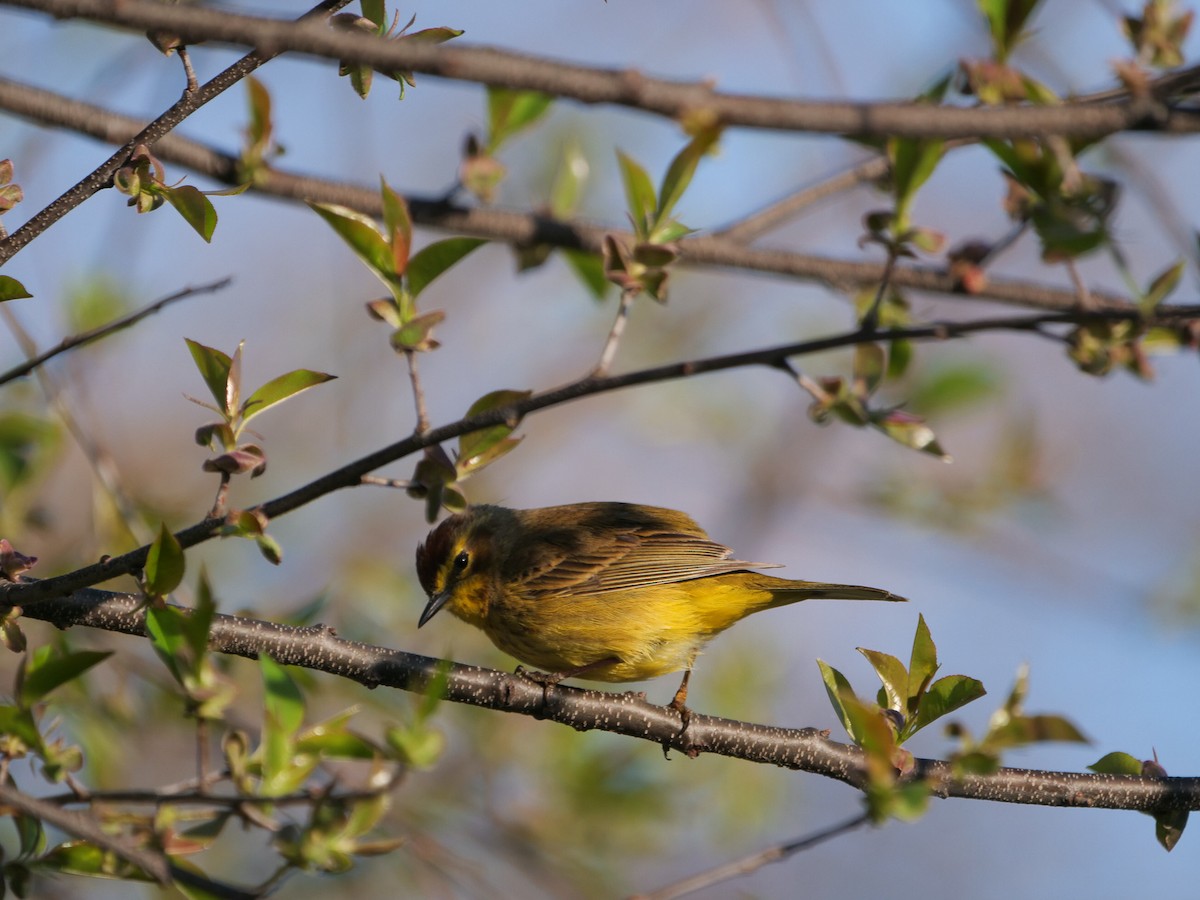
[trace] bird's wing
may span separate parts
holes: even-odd
[[[527,596],[535,597],[563,593],[602,593],[684,581],[753,568],[775,567],[771,564],[729,559],[732,550],[712,540],[691,520],[681,516],[663,521],[643,507],[636,509],[641,515],[619,518],[607,526],[589,529],[585,540],[565,542],[560,552],[543,554],[536,565],[525,569],[520,580]]]

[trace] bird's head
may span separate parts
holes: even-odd
[[[416,564],[419,580],[429,599],[419,619],[418,627],[423,626],[443,608],[471,624],[481,627],[495,589],[499,565],[497,546],[505,516],[512,513],[500,507],[476,506],[446,519],[430,532],[425,541],[417,547]]]

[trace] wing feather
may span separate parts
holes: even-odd
[[[654,508],[619,504],[596,504],[595,513],[584,526],[585,536],[573,535],[574,540],[563,540],[559,553],[543,554],[536,565],[525,569],[521,574],[523,593],[530,598],[566,593],[601,593],[633,589],[691,580],[748,569],[777,567],[773,564],[730,559],[732,550],[710,539],[692,520],[680,514]]]

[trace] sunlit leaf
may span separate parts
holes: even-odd
[[[243,409],[243,421],[247,422],[255,416],[277,404],[305,390],[328,381],[335,380],[337,376],[306,369],[297,369],[274,378],[257,389],[245,402]]]
[[[390,245],[379,232],[375,222],[367,216],[345,207],[329,204],[308,203],[308,205],[326,221],[364,263],[386,284],[390,287],[398,276]]]
[[[210,242],[217,223],[217,215],[212,203],[204,193],[190,185],[182,185],[175,187],[162,189],[167,200],[181,215],[184,219],[206,242]]]
[[[216,401],[219,410],[227,410],[226,399],[229,376],[232,364],[232,358],[221,351],[215,349],[185,338],[188,347],[194,361],[212,395]]]
[[[14,278],[4,275],[0,275],[0,302],[19,299],[29,298],[34,296],[27,292],[21,282]]]
[[[407,285],[411,297],[415,299],[431,282],[476,249],[486,243],[486,239],[465,237],[457,237],[438,241],[427,246],[413,256],[409,262],[407,274]]]
[[[164,596],[175,590],[182,581],[186,562],[183,550],[178,540],[165,524],[161,525],[159,534],[150,546],[144,570],[146,592],[152,596]]]

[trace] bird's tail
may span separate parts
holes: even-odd
[[[760,575],[755,587],[770,590],[773,599],[763,608],[772,608],[810,599],[835,599],[907,602],[907,598],[883,589],[865,586],[792,580]]]

